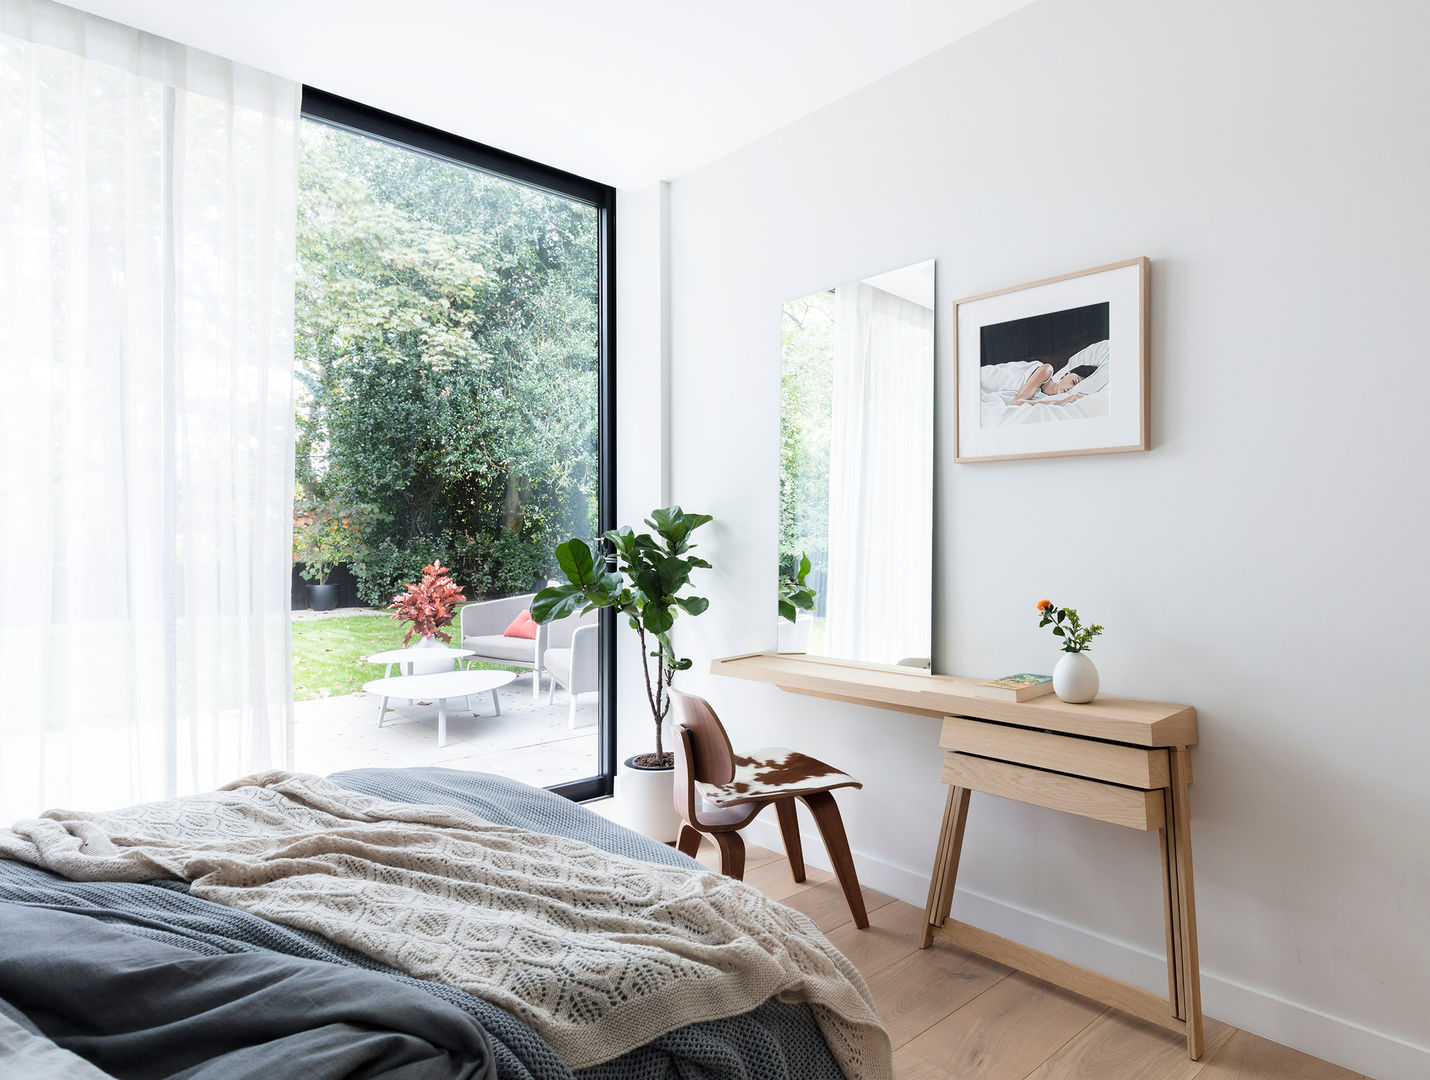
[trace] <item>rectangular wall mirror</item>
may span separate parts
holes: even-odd
[[[786,302],[782,320],[779,571],[780,581],[779,651],[927,669],[931,652],[934,388],[934,263],[933,259]]]

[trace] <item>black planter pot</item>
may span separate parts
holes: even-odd
[[[310,608],[315,611],[328,611],[337,608],[338,586],[332,582],[327,584],[308,584]]]

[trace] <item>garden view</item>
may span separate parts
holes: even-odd
[[[596,528],[598,379],[597,292],[598,214],[590,205],[325,124],[304,121],[300,178],[296,319],[297,455],[294,557],[309,582],[322,582],[338,564],[349,567],[361,605],[378,610],[436,559],[449,566],[469,601],[530,591],[553,573],[555,544],[572,536],[591,536]],[[294,623],[295,693],[299,699],[349,693],[375,674],[360,657],[401,644],[401,629],[386,616],[356,614]]]

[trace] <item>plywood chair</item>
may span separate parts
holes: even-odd
[[[768,748],[737,756],[713,708],[702,698],[670,690],[674,711],[675,807],[683,822],[676,847],[691,858],[698,852],[702,834],[710,836],[721,851],[721,872],[737,879],[743,879],[746,847],[738,832],[769,804],[774,803],[794,881],[806,880],[795,800],[803,800],[815,819],[857,927],[867,928],[868,920],[840,812],[831,791],[841,787],[861,787],[860,782],[822,762],[787,748]]]

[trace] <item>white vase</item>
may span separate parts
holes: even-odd
[[[673,796],[674,766],[656,769],[638,767],[632,764],[633,759],[627,758],[617,777],[616,794],[621,824],[658,842],[669,843],[676,840],[681,822],[675,810]]]
[[[1099,687],[1099,678],[1096,666],[1084,652],[1064,652],[1053,671],[1053,688],[1058,698],[1067,703],[1089,703],[1096,697]]]
[[[778,618],[777,652],[782,653],[807,653],[813,622],[813,616],[809,614],[799,614],[793,624],[784,618]]]
[[[409,668],[411,674],[431,674],[453,670],[453,660],[449,657],[444,657],[440,659],[422,660],[414,659],[404,666]],[[447,647],[433,636],[424,636],[410,646],[409,651],[419,655],[422,650],[437,649],[445,651]]]

